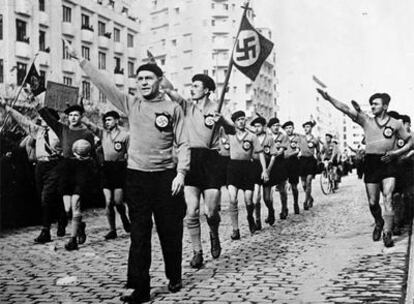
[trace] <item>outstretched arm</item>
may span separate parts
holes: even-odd
[[[358,114],[357,110],[350,108],[349,106],[342,102],[337,100],[331,96],[326,92],[318,88],[317,91],[324,99],[331,103],[334,107],[348,116],[353,120],[357,122]]]
[[[88,61],[83,59],[83,60],[80,59],[77,52],[69,43],[65,42],[68,52],[70,56],[78,61],[80,66],[84,72],[88,75],[96,87],[105,94],[110,102],[125,114],[129,115],[128,96],[122,92],[118,89],[113,81],[109,79],[107,75],[106,75],[100,71]]]
[[[36,138],[36,135],[39,129],[39,126],[38,126],[25,116],[13,108],[9,106],[1,99],[0,104],[10,115],[25,131],[28,134],[33,138]]]
[[[96,136],[101,137],[102,133],[102,129],[99,127],[88,118],[85,116],[83,116],[82,119],[82,123],[96,135]]]

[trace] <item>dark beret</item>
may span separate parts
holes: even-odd
[[[251,121],[250,125],[253,126],[258,123],[264,126],[266,125],[266,119],[264,117],[258,116],[260,117],[257,117]]]
[[[292,121],[289,121],[285,122],[282,126],[282,128],[286,128],[288,126],[294,126],[294,123]]]
[[[244,111],[239,110],[239,111],[234,112],[231,116],[231,119],[234,123],[238,118],[242,117],[245,117],[246,115]]]
[[[51,108],[47,107],[46,108],[50,115],[52,115],[55,120],[59,120],[60,118],[60,117],[57,111]]]
[[[316,123],[313,121],[308,121],[304,123],[303,122],[302,127],[306,127],[304,126],[308,125],[312,127],[314,127]]]
[[[196,81],[200,81],[202,82],[204,87],[209,89],[210,91],[214,92],[216,88],[216,85],[213,79],[207,75],[205,74],[197,74],[193,76],[192,81],[192,82]]]
[[[333,135],[329,133],[327,133],[324,135],[332,138],[333,138]]]
[[[150,71],[154,73],[157,77],[162,77],[163,75],[163,73],[161,69],[156,64],[152,63],[147,63],[147,64],[140,65],[136,71],[136,74],[137,76],[140,71]]]
[[[401,116],[398,112],[394,111],[390,111],[386,113],[388,114],[388,115],[393,118],[398,120],[403,118]]]
[[[391,99],[390,95],[386,93],[374,93],[369,99],[369,104],[372,104],[373,100],[379,98],[383,101],[383,104],[387,104],[388,105]]]
[[[80,105],[77,104],[70,106],[63,112],[68,115],[70,115],[68,114],[74,111],[78,111],[81,114],[85,113],[84,112],[84,108]]]
[[[401,115],[401,120],[402,118],[403,123],[411,123],[411,121],[410,116],[406,115]]]
[[[268,122],[267,126],[270,127],[275,124],[276,124],[280,123],[279,119],[275,117],[271,118]]]
[[[120,116],[118,112],[114,111],[110,111],[106,112],[103,116],[103,120],[104,120],[108,117],[113,117],[115,119],[120,119]]]

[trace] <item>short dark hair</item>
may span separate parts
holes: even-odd
[[[389,94],[385,93],[374,93],[369,99],[369,104],[372,105],[373,100],[378,99],[378,98],[382,100],[383,105],[389,105],[391,98]]]

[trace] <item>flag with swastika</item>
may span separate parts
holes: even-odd
[[[237,36],[237,39],[232,58],[234,65],[244,74],[253,81],[255,80],[260,71],[262,65],[273,49],[274,44],[258,32],[252,25],[244,13],[241,23],[239,32]]]

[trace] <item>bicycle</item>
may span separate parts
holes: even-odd
[[[321,172],[320,179],[320,183],[322,192],[326,195],[331,194],[335,192],[335,173],[333,169],[332,163],[326,161],[323,163],[325,163],[323,171]]]

